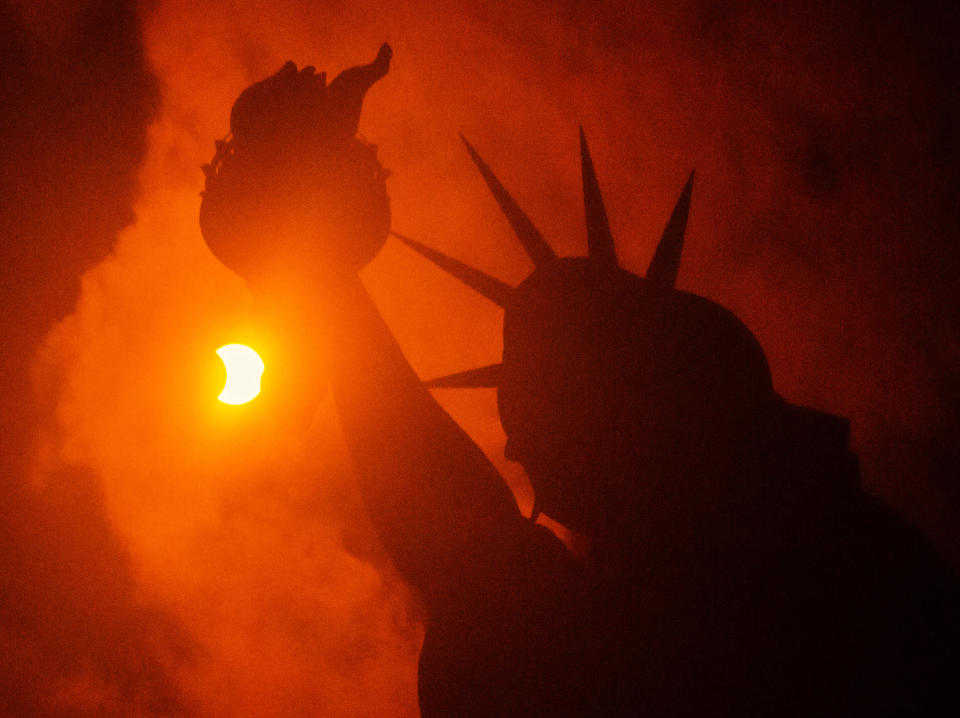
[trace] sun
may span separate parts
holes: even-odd
[[[251,348],[241,344],[226,344],[215,351],[221,359],[226,371],[226,380],[224,388],[218,397],[219,401],[232,405],[238,405],[246,403],[255,398],[260,392],[260,384],[265,365],[259,355]]]

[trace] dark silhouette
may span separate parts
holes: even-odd
[[[956,711],[950,661],[957,647],[957,580],[915,530],[861,490],[846,420],[786,402],[775,393],[763,349],[742,322],[715,302],[675,289],[693,183],[692,174],[672,213],[645,278],[620,269],[593,165],[580,133],[589,256],[559,258],[474,149],[466,147],[531,259],[535,271],[516,289],[398,233],[403,242],[505,309],[503,362],[422,383],[412,370],[354,272],[380,246],[358,232],[356,255],[339,250],[355,239],[345,224],[297,268],[270,255],[270,271],[280,269],[325,308],[325,329],[338,353],[330,370],[333,393],[369,514],[389,555],[423,598],[429,617],[420,664],[420,700],[423,716],[940,715]],[[428,387],[496,386],[509,458],[523,463],[536,493],[534,517],[541,511],[584,535],[590,548],[575,558],[550,531],[521,515],[504,481],[480,450],[431,397]],[[288,200],[266,209],[245,191],[225,189],[211,172],[202,218],[205,236],[218,255],[251,257],[274,252],[243,224],[302,210]],[[273,96],[293,103],[283,116],[297,116],[310,93],[288,95],[301,80],[289,64],[276,76],[277,90],[243,106],[269,143]],[[323,185],[323,204],[367,201],[348,187]],[[255,160],[244,166],[246,186],[258,186],[277,171],[271,160],[262,176]],[[352,74],[364,91],[385,67],[369,70]],[[324,133],[324,154],[354,138]],[[215,197],[224,220],[216,225],[206,213]],[[268,286],[260,268],[249,267],[254,288]],[[292,172],[317,160],[296,155]],[[241,136],[233,143],[240,163]]]
[[[204,167],[207,183],[200,214],[201,227],[209,246],[220,260],[262,289],[289,281],[304,266],[328,264],[361,268],[381,249],[390,227],[390,210],[385,188],[386,173],[376,159],[376,147],[355,138],[363,98],[368,88],[388,71],[391,52],[386,44],[372,63],[343,72],[327,86],[324,73],[317,74],[311,66],[298,71],[290,61],[275,74],[243,91],[231,111],[231,137],[217,142],[214,160]],[[258,232],[273,239],[258,245],[252,238]]]

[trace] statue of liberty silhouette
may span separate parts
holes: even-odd
[[[916,530],[860,488],[857,459],[848,449],[848,421],[788,402],[776,393],[765,354],[751,330],[720,304],[676,288],[694,180],[692,172],[668,218],[645,277],[622,269],[585,135],[579,133],[588,254],[560,258],[478,152],[465,140],[466,149],[535,268],[516,288],[400,233],[392,233],[408,246],[504,310],[502,362],[423,382],[413,371],[356,274],[386,242],[391,216],[376,148],[354,136],[364,93],[388,71],[391,52],[386,44],[372,63],[345,71],[327,87],[324,74],[290,64],[240,95],[231,118],[232,137],[217,144],[201,209],[203,235],[215,254],[263,294],[291,285],[323,310],[323,326],[302,326],[302,332],[321,332],[336,354],[326,371],[366,508],[386,552],[426,606],[427,625],[418,673],[422,716],[884,716],[952,714],[955,710],[958,581]],[[536,494],[533,516],[523,516],[504,480],[483,453],[431,396],[432,388],[495,387],[508,459],[522,463]],[[585,536],[590,549],[578,557],[535,519],[541,512]]]

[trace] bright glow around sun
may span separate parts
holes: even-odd
[[[223,403],[234,405],[244,404],[255,398],[260,392],[260,380],[265,367],[259,355],[250,347],[240,344],[228,344],[219,348],[216,352],[223,362],[226,370],[226,383],[218,398]]]

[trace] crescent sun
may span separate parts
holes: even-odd
[[[226,382],[218,398],[221,402],[232,405],[238,405],[246,403],[255,398],[260,392],[261,377],[265,367],[264,363],[258,354],[250,347],[240,344],[226,344],[215,351],[223,362],[226,372]]]

